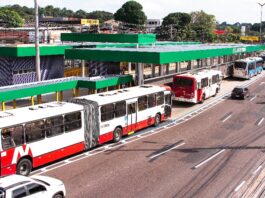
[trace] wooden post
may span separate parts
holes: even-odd
[[[16,100],[13,100],[13,109],[16,109]]]
[[[41,95],[37,95],[37,103],[40,104],[42,103],[42,96]]]

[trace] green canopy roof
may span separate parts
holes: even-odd
[[[237,54],[256,51],[265,50],[265,45],[253,45],[231,44],[208,44],[186,45],[174,45],[170,44],[168,45],[164,45],[152,47],[134,48],[113,48],[115,47],[93,49],[89,48],[84,48],[66,49],[66,59],[73,59],[88,60],[106,62],[137,62],[142,63],[165,64],[175,62],[187,61],[206,58]]]

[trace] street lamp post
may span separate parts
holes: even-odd
[[[37,80],[37,81],[41,81],[40,66],[40,57],[39,40],[39,21],[38,4],[38,0],[34,0],[35,10],[35,48],[36,52],[35,65]]]
[[[258,3],[261,7],[261,12],[260,25],[260,42],[262,42],[262,9],[265,4],[265,3],[261,4],[263,3]]]

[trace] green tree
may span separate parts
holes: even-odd
[[[74,15],[74,17],[81,18],[86,18],[87,13],[83,10],[81,9],[79,10],[77,10]]]
[[[90,19],[98,19],[100,23],[104,23],[103,22],[114,18],[113,14],[109,12],[103,11],[92,11],[94,12],[87,13],[86,17]]]
[[[143,13],[143,9],[142,5],[135,1],[132,0],[127,2],[119,9],[117,11],[114,15],[114,19],[120,21],[128,23],[140,25],[144,25],[147,19],[147,18],[144,12]]]
[[[5,8],[1,8],[0,11],[0,20],[4,22],[5,23],[7,27],[22,27],[24,25],[24,21],[18,13],[12,10]]]
[[[195,34],[197,40],[212,42],[213,42],[216,37],[215,36],[213,32],[215,30],[216,26],[216,20],[214,15],[210,15],[206,13],[203,11],[198,11],[196,12],[192,12],[191,15],[191,26],[190,24],[191,30],[192,30],[196,32],[196,36]]]
[[[191,20],[191,16],[189,14],[185,13],[181,13],[177,12],[178,13],[171,13],[164,18],[163,21],[162,25],[164,26],[173,25],[178,28],[182,28],[188,26],[190,24]]]

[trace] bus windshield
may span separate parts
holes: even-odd
[[[235,62],[235,68],[238,69],[246,69],[246,65],[248,65],[244,62]]]
[[[174,83],[175,86],[180,87],[192,87],[193,85],[193,80],[192,79],[184,78],[175,78]]]

